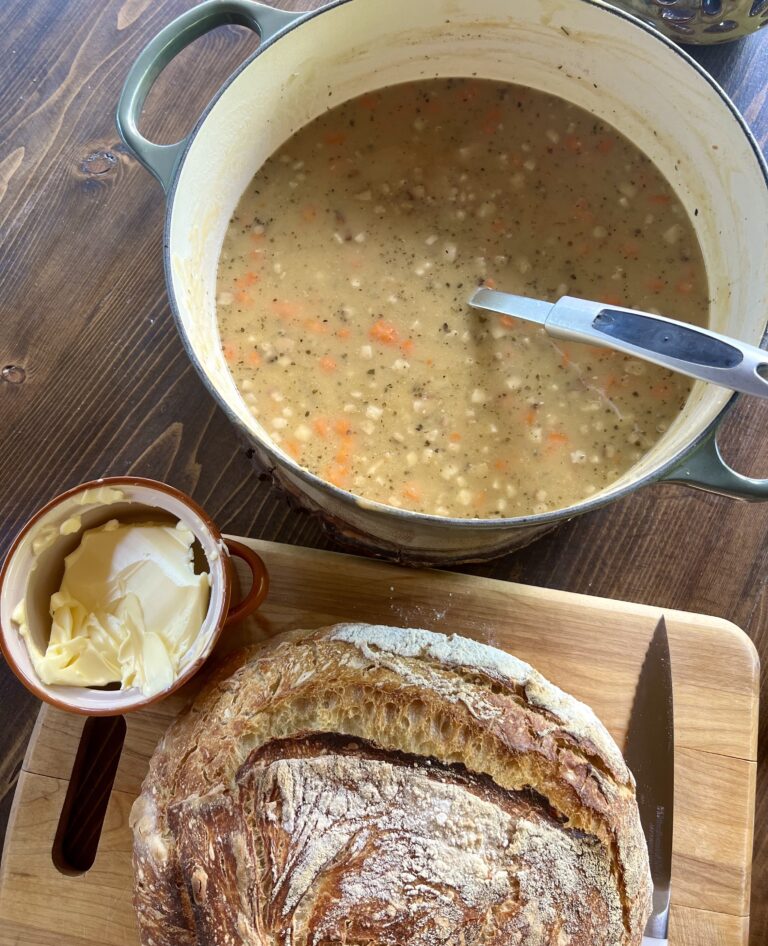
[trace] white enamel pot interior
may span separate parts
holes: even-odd
[[[561,521],[611,501],[643,485],[663,478],[750,500],[768,500],[768,481],[745,478],[725,465],[715,443],[716,428],[732,395],[726,390],[697,382],[684,410],[656,446],[619,480],[586,502],[545,514],[501,520],[447,519],[408,512],[362,500],[313,476],[273,444],[240,397],[221,352],[215,309],[217,259],[226,228],[239,197],[260,165],[292,134],[327,109],[367,91],[410,80],[440,76],[476,76],[526,85],[572,101],[614,126],[645,151],[673,185],[694,223],[706,262],[712,302],[710,328],[760,345],[768,311],[768,176],[759,149],[727,97],[685,53],[640,21],[593,0],[514,0],[345,0],[309,14],[289,14],[243,0],[210,0],[177,19],[146,47],[128,79],[118,110],[118,125],[126,143],[160,180],[168,194],[165,244],[167,281],[172,307],[188,352],[213,394],[282,484],[341,531],[386,555],[417,561],[444,562],[484,558],[521,545]],[[159,70],[190,40],[223,22],[245,23],[262,33],[261,48],[230,78],[186,140],[170,146],[156,146],[140,136],[135,123],[145,96]]]

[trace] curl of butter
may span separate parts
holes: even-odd
[[[81,518],[78,514],[67,519],[58,527],[54,525],[40,528],[32,539],[32,549],[33,555],[38,556],[52,545],[59,536],[76,533],[81,527]],[[75,501],[82,506],[102,506],[124,501],[126,497],[122,490],[107,486],[88,488],[78,495]]]
[[[194,574],[192,545],[195,537],[185,525],[122,524],[112,519],[103,526],[85,531],[78,547],[65,560],[65,571],[60,590],[51,596],[50,607],[52,622],[50,639],[44,652],[37,646],[30,633],[23,601],[12,614],[25,641],[40,681],[50,685],[99,686],[119,681],[122,688],[137,687],[147,696],[153,696],[172,685],[198,637],[207,609],[210,586],[208,573]]]

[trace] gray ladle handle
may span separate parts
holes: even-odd
[[[683,374],[747,394],[768,398],[768,352],[747,343],[707,330],[648,313],[611,306],[567,296],[560,299],[552,308],[544,324],[547,332],[556,337],[591,344],[599,344],[662,366]]]

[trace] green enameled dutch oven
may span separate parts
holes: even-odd
[[[683,411],[658,443],[621,480],[579,504],[542,514],[505,519],[455,519],[414,513],[371,502],[329,484],[303,468],[274,444],[240,397],[221,352],[215,310],[217,258],[228,222],[243,190],[263,162],[296,131],[325,110],[366,91],[422,77],[472,75],[527,85],[569,100],[612,124],[644,150],[671,182],[693,221],[706,263],[710,288],[710,327],[757,345],[762,341],[768,309],[768,173],[758,147],[732,103],[706,73],[680,49],[644,23],[596,0],[342,0],[308,14],[287,13],[247,0],[209,0],[176,19],[149,43],[130,72],[118,108],[118,127],[125,143],[162,184],[167,196],[164,249],[166,279],[171,306],[190,358],[231,420],[256,449],[260,460],[289,491],[340,531],[384,555],[414,561],[440,563],[487,558],[522,545],[561,522],[604,505],[656,481],[679,483],[745,500],[768,500],[768,481],[741,476],[724,462],[716,443],[717,429],[733,399],[728,391],[698,382]],[[261,35],[260,48],[229,78],[186,138],[166,147],[149,142],[138,130],[137,119],[155,77],[180,50],[204,33],[227,22],[247,25]]]

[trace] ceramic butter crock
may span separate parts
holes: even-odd
[[[762,341],[768,309],[768,173],[760,151],[732,103],[706,73],[679,48],[636,18],[596,0],[413,0],[345,0],[306,14],[287,13],[245,0],[209,0],[179,17],[149,43],[131,70],[118,107],[118,127],[125,143],[162,184],[168,197],[164,246],[166,279],[171,306],[187,351],[213,395],[279,482],[343,534],[384,555],[411,561],[447,562],[487,558],[526,543],[561,522],[657,481],[680,483],[746,500],[768,500],[768,481],[741,476],[723,461],[716,443],[717,430],[733,397],[725,390],[697,382],[682,413],[659,442],[631,470],[605,490],[576,505],[542,514],[505,519],[453,519],[414,513],[363,500],[316,477],[273,444],[239,395],[221,352],[215,310],[217,260],[227,224],[243,190],[262,163],[296,131],[325,110],[367,91],[414,79],[441,76],[474,76],[523,84],[569,100],[616,127],[648,154],[674,187],[694,223],[706,262],[712,301],[710,327],[757,345]],[[137,120],[151,84],[167,63],[197,36],[225,23],[245,24],[261,34],[261,46],[224,85],[186,139],[171,145],[153,145],[138,132]]]
[[[116,715],[141,709],[177,690],[195,674],[210,655],[225,626],[244,619],[257,609],[268,592],[268,575],[262,560],[253,550],[233,540],[223,538],[216,525],[190,497],[165,483],[133,476],[116,476],[88,482],[56,496],[27,521],[13,542],[0,570],[0,651],[23,684],[38,697],[62,710],[96,716]],[[136,688],[67,686],[44,683],[39,677],[13,612],[23,600],[30,634],[43,652],[51,635],[50,596],[60,588],[66,557],[79,546],[84,531],[101,526],[113,518],[125,523],[182,522],[193,534],[205,563],[195,570],[209,573],[210,595],[205,619],[171,686],[149,697]],[[235,579],[231,556],[242,558],[252,575],[251,587],[241,600],[234,602],[233,586]]]

